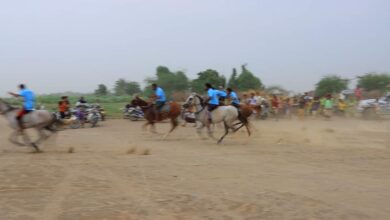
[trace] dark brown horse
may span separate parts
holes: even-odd
[[[142,111],[144,112],[144,116],[147,121],[143,126],[144,130],[145,129],[150,125],[152,126],[152,132],[156,133],[155,132],[155,124],[156,122],[160,122],[167,119],[170,119],[171,124],[171,128],[168,133],[167,132],[164,136],[165,139],[176,127],[177,129],[178,123],[179,125],[178,119],[181,113],[181,107],[178,103],[174,102],[170,102],[165,104],[165,105],[161,110],[157,119],[156,116],[156,110],[153,104],[146,101],[138,97],[137,97],[133,100],[132,101],[132,105],[138,106],[141,107]]]

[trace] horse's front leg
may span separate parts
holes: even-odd
[[[207,133],[209,137],[210,138],[216,140],[215,136],[214,135],[214,131],[212,127],[210,126],[213,125],[215,128],[215,124],[209,124],[208,123],[207,129]]]
[[[146,131],[147,131],[147,128],[150,123],[148,120],[142,127],[143,130]]]
[[[34,148],[37,153],[41,152],[41,151],[37,145],[36,143],[32,142],[29,136],[24,132],[21,133],[23,134],[21,134],[25,143],[28,145],[29,145]]]
[[[23,144],[19,142],[18,142],[17,138],[22,134],[18,131],[15,131],[10,135],[9,140],[10,142],[18,146],[26,146],[26,144]]]

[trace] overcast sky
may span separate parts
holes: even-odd
[[[321,77],[327,74],[338,74],[348,78],[370,71],[390,72],[390,0],[384,0],[247,0],[68,0],[64,1],[46,0],[0,1],[0,96],[5,96],[7,91],[16,89],[16,84],[25,83],[37,93],[45,93],[67,91],[92,92],[100,82],[110,86],[119,78],[142,82],[146,76],[153,76],[158,65],[164,65],[173,70],[184,70],[190,78],[196,77],[196,73],[209,68],[215,69],[229,77],[232,68],[248,62],[248,68],[259,77],[267,85],[280,85],[292,90],[301,91],[310,90]]]

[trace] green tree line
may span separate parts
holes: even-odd
[[[208,69],[197,73],[197,77],[191,80],[187,76],[184,71],[173,71],[164,66],[157,66],[155,76],[144,79],[147,85],[143,90],[139,82],[131,81],[124,79],[118,79],[111,91],[104,84],[100,84],[94,93],[97,96],[104,96],[111,95],[122,96],[138,94],[149,96],[152,92],[149,85],[153,83],[157,84],[165,90],[169,97],[176,92],[195,92],[199,93],[204,92],[204,83],[210,83],[216,87],[229,87],[239,91],[258,90],[265,90],[266,88],[259,77],[258,77],[249,70],[246,65],[242,65],[240,71],[235,68],[233,68],[228,81],[224,75],[213,69]],[[381,73],[371,72],[358,77],[357,85],[367,91],[377,90],[383,92],[389,90],[390,86],[390,74],[386,73]],[[351,79],[345,79],[338,75],[327,75],[318,81],[315,87],[315,91],[316,95],[321,96],[331,93],[338,93],[347,89]],[[286,91],[282,87],[277,90]]]
[[[370,72],[372,73],[367,73],[357,77],[357,86],[358,86],[368,92],[373,91],[378,91],[382,93],[390,90],[390,73],[382,73]],[[316,88],[315,93],[319,96],[323,96],[327,94],[338,93],[342,91],[347,89],[351,79],[345,79],[340,76],[336,75],[329,75],[324,77],[316,84]]]
[[[229,81],[226,80],[225,76],[216,70],[210,69],[197,73],[197,77],[191,81],[183,71],[172,71],[167,67],[163,66],[159,66],[156,68],[156,72],[154,76],[145,79],[145,82],[149,85],[153,83],[157,84],[165,90],[168,96],[170,96],[175,92],[197,92],[199,93],[203,91],[205,83],[210,83],[216,87],[231,87],[231,88],[244,91],[252,89],[257,90],[264,88],[264,86],[259,78],[249,70],[246,67],[246,65],[241,65],[241,73],[238,74],[236,69],[234,68],[231,74]],[[141,93],[145,95],[149,95],[152,93],[150,86],[147,86],[142,90],[140,83],[132,81],[128,81],[122,78],[117,80],[111,92],[109,90],[106,85],[100,83],[94,93],[97,96],[106,96],[112,94],[119,96],[128,95],[132,95]]]

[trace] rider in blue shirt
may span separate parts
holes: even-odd
[[[238,97],[238,96],[235,91],[234,92],[231,88],[227,88],[227,95],[230,99],[231,101],[231,105],[235,106],[236,108],[240,108],[240,101]]]
[[[211,112],[216,109],[219,105],[218,92],[218,90],[215,90],[210,83],[207,83],[205,84],[207,92],[207,97],[206,101],[208,104],[208,108],[209,112]]]
[[[9,94],[15,97],[22,97],[23,99],[23,106],[19,112],[17,113],[16,118],[18,122],[20,129],[20,130],[22,133],[24,128],[23,126],[23,122],[22,120],[23,116],[34,110],[35,102],[35,96],[33,92],[31,90],[27,89],[25,85],[24,84],[20,84],[19,86],[20,92],[18,93],[9,92]]]
[[[216,89],[218,97],[220,103],[218,104],[223,105],[224,105],[225,101],[225,100],[227,97],[227,93],[225,92],[223,87],[221,86],[217,91]]]
[[[152,83],[152,88],[155,93],[154,95],[155,97],[155,115],[156,121],[159,121],[160,119],[160,114],[161,110],[165,104],[167,100],[166,97],[165,93],[162,88],[158,87],[158,85],[154,83],[153,85]]]

